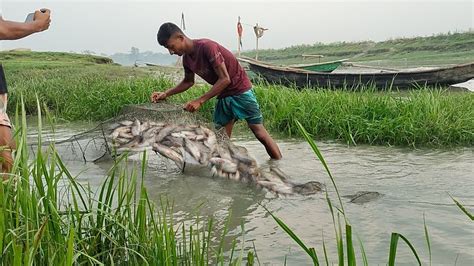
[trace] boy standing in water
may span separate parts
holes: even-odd
[[[13,163],[12,152],[16,147],[14,140],[12,136],[10,120],[6,112],[7,110],[7,96],[8,90],[2,65],[0,63],[0,163],[1,169],[0,173],[10,173]],[[46,9],[42,9],[41,11],[36,11],[32,21],[23,23],[19,22],[5,21],[1,15],[1,9],[0,12],[0,40],[14,40],[23,38],[34,33],[43,31],[49,28],[50,22],[50,11]],[[7,175],[3,175],[4,180],[8,178]]]
[[[212,85],[211,89],[200,97],[185,104],[184,109],[190,112],[196,112],[203,103],[216,96],[218,100],[214,112],[214,123],[219,127],[225,127],[226,134],[231,137],[233,127],[235,122],[240,119],[245,119],[256,138],[264,145],[267,152],[272,159],[281,159],[282,155],[277,145],[263,125],[263,117],[252,89],[252,85],[244,70],[231,52],[216,42],[208,39],[190,39],[183,33],[179,27],[172,23],[164,23],[160,28],[157,35],[158,43],[168,49],[171,54],[183,56],[184,78],[176,87],[169,89],[164,92],[152,92],[151,101],[155,103],[172,95],[186,91],[194,85],[195,73]]]

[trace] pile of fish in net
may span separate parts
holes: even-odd
[[[208,169],[213,176],[250,183],[279,195],[310,195],[321,191],[325,186],[315,180],[301,184],[295,183],[277,167],[271,166],[265,169],[260,168],[244,147],[234,145],[223,132],[211,130],[200,116],[196,114],[183,111],[181,106],[165,102],[155,104],[128,105],[124,107],[118,116],[103,122],[94,128],[60,141],[54,141],[56,146],[66,150],[65,155],[70,157],[74,160],[95,161],[125,152],[138,152],[146,150],[153,150],[157,154],[174,162],[182,170],[189,165],[197,165]]]
[[[258,166],[256,161],[249,154],[246,148],[235,145],[229,141],[218,142],[216,134],[210,129],[201,125],[193,124],[178,124],[149,121],[142,121],[135,119],[134,121],[128,120],[120,121],[112,125],[108,136],[111,141],[113,149],[116,153],[130,152],[139,152],[150,149],[164,157],[174,161],[179,168],[184,169],[187,164],[201,165],[208,167],[213,176],[251,183],[279,195],[291,195],[295,194],[308,195],[316,193],[322,190],[321,182],[312,181],[302,184],[293,183],[278,167],[272,167],[267,171],[262,171]]]

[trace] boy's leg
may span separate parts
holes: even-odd
[[[233,127],[235,123],[235,119],[233,119],[230,121],[225,126],[225,130],[228,137],[231,138]]]
[[[282,158],[282,155],[278,146],[274,140],[272,138],[263,125],[264,124],[251,124],[249,123],[248,125],[250,129],[251,129],[255,136],[264,146],[267,152],[272,159],[274,159],[278,160]]]

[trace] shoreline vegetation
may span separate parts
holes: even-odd
[[[115,162],[96,191],[92,191],[89,186],[82,185],[69,171],[52,145],[45,149],[42,145],[42,135],[38,134],[38,150],[33,154],[27,142],[28,128],[23,100],[20,96],[20,105],[15,117],[17,148],[13,169],[9,179],[0,183],[0,244],[2,265],[72,265],[85,264],[108,265],[207,265],[211,264],[224,265],[251,265],[260,264],[258,257],[258,247],[245,245],[243,224],[241,244],[235,239],[230,243],[225,243],[228,223],[216,233],[213,217],[197,217],[190,223],[177,223],[174,218],[173,207],[165,198],[156,203],[150,200],[143,179],[147,172],[146,160],[147,154],[143,152],[140,166],[127,163],[127,154],[121,155]],[[264,206],[274,220],[306,253],[314,265],[338,263],[342,265],[356,265],[357,259],[364,265],[369,265],[363,243],[350,224],[334,178],[316,144],[298,120],[296,126],[324,167],[335,190],[337,198],[331,200],[326,192],[326,200],[331,213],[335,238],[335,256],[328,255],[329,243],[322,239],[323,249],[319,250],[307,246],[301,238],[293,232],[291,228]],[[402,233],[392,232],[389,246],[388,265],[395,265],[398,247],[409,249],[413,258],[412,262],[421,265],[420,253]],[[429,252],[422,257],[431,264],[431,249],[429,229],[423,216],[424,234]],[[459,208],[460,216],[473,220],[472,213],[453,197],[453,208]],[[37,100],[38,114],[38,132],[42,127],[42,105]],[[404,242],[405,246],[400,246],[398,242]]]

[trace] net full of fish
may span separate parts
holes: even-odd
[[[122,120],[110,126],[108,137],[112,144],[113,149],[118,153],[129,152],[139,152],[150,149],[158,154],[175,162],[178,167],[182,169],[188,164],[207,166],[212,175],[228,179],[252,183],[277,195],[291,195],[295,194],[306,195],[314,194],[323,190],[323,185],[315,181],[299,184],[292,182],[286,174],[276,167],[271,167],[267,170],[260,169],[255,161],[244,147],[234,145],[229,141],[219,141],[214,131],[202,125],[192,124],[175,124],[168,122],[141,121],[136,119],[132,120]]]

